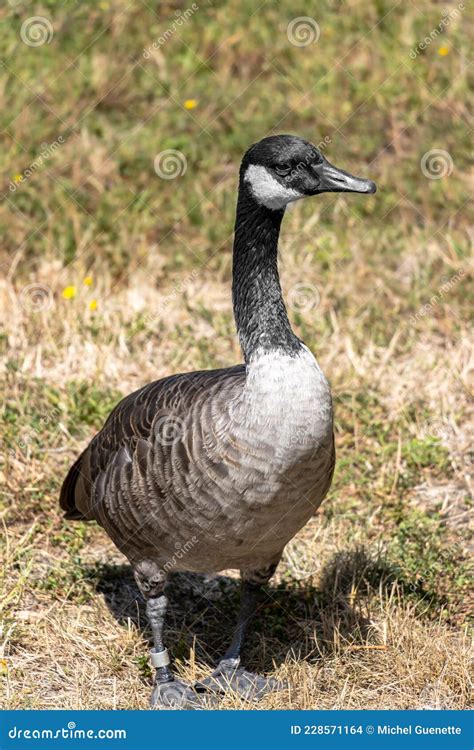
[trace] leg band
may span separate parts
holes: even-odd
[[[153,647],[150,652],[150,656],[151,662],[153,667],[157,668],[164,667],[170,664],[170,659],[168,654],[168,650],[165,648],[161,651],[157,652]]]

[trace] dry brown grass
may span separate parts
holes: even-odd
[[[303,577],[302,582],[271,591],[261,620],[283,620],[288,642],[280,642],[262,625],[252,638],[248,658],[254,668],[265,670],[289,682],[289,690],[273,695],[258,705],[262,708],[322,709],[467,708],[470,704],[470,646],[468,634],[448,628],[443,620],[431,621],[421,618],[415,606],[407,605],[395,584],[375,601],[357,592],[357,581],[371,563],[359,552],[331,555],[331,549],[337,549],[337,526],[316,518],[303,532],[307,542],[295,538],[292,548],[314,552],[314,538],[318,539],[318,562],[312,575]],[[6,705],[11,708],[147,708],[150,690],[149,679],[136,669],[148,649],[146,620],[130,575],[121,568],[119,577],[109,569],[98,577],[97,591],[87,602],[70,600],[74,585],[61,598],[46,592],[31,594],[32,580],[58,564],[58,555],[46,545],[31,558],[34,571],[14,586],[14,622],[3,636],[10,669],[6,682]],[[174,602],[170,619],[169,638],[175,649],[178,643],[183,654],[177,661],[177,673],[190,682],[207,675],[233,619],[227,605],[221,610],[222,599],[230,596],[235,607],[237,586],[233,577],[213,591],[212,582],[186,577],[171,588]],[[121,563],[112,546],[102,539],[90,539],[99,544],[84,559]],[[223,701],[222,708],[247,708],[252,707],[230,694]],[[280,570],[279,579],[294,575],[289,552]]]
[[[396,454],[382,464],[382,477],[375,478],[367,489],[372,500],[365,509],[356,485],[360,468],[288,547],[247,655],[252,666],[289,680],[289,691],[269,698],[260,707],[323,708],[463,708],[469,706],[469,638],[464,628],[453,624],[463,620],[469,604],[457,600],[447,619],[442,606],[410,600],[406,589],[383,563],[384,531],[383,504],[391,499],[386,487],[396,488],[401,456]],[[32,448],[25,439],[8,458],[9,506],[5,513],[7,549],[3,570],[6,592],[3,649],[7,665],[5,706],[39,708],[146,708],[150,690],[146,658],[148,633],[143,610],[128,570],[112,568],[124,562],[99,528],[65,526],[56,507],[56,489],[68,463],[94,431],[90,428],[77,440],[61,416],[39,449]],[[84,335],[88,319],[65,307],[61,316],[45,313],[40,320],[22,315],[12,287],[6,287],[12,319],[8,324],[21,357],[9,396],[19,404],[35,390],[35,379],[55,385],[94,379],[126,392],[171,370],[191,368],[199,354],[195,344],[177,350],[172,335],[185,316],[195,342],[209,341],[216,364],[238,360],[237,344],[232,334],[217,336],[197,312],[205,306],[230,330],[227,282],[206,281],[186,288],[186,306],[180,294],[173,296],[173,285],[159,291],[168,300],[166,317],[160,318],[160,341],[149,338],[146,346],[135,346],[120,334],[139,307],[152,310],[157,290],[143,278],[136,278],[132,289],[119,289],[112,299],[106,297],[106,288],[94,291],[103,301],[103,338]],[[464,405],[463,379],[467,373],[467,342],[463,335],[452,348],[430,332],[422,335],[408,354],[369,342],[362,352],[356,353],[350,322],[340,318],[337,333],[320,346],[322,367],[331,374],[335,393],[357,393],[375,385],[389,421],[409,408],[409,393],[430,406],[433,423],[445,426],[442,438],[450,449],[456,477],[448,481],[424,471],[403,502],[439,515],[449,531],[449,543],[467,545],[465,533],[470,507],[464,507],[467,439],[466,424],[458,417]],[[223,591],[194,577],[179,579],[170,591],[175,603],[170,625],[169,643],[178,653],[178,672],[186,679],[193,680],[207,674],[230,632],[237,602],[237,585],[232,577]],[[371,443],[357,412],[350,408],[351,419],[357,419],[353,442],[338,428],[339,453],[348,458],[365,442]],[[299,264],[291,248],[283,246],[286,287]],[[411,420],[410,436],[423,438],[427,430],[426,420],[419,424]],[[335,315],[330,291],[322,299],[320,314]],[[317,284],[318,271],[307,264],[303,278]],[[250,707],[229,696],[222,707]],[[41,342],[35,340],[33,327],[41,325]],[[345,295],[344,283],[339,283],[337,295]],[[117,339],[107,340],[109,330],[117,332]],[[354,291],[354,273],[347,273]],[[52,481],[52,491],[42,489]]]

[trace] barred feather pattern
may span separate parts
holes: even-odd
[[[182,374],[159,380],[126,397],[111,414],[106,423],[73,467],[76,481],[64,484],[61,505],[70,516],[97,520],[133,565],[150,559],[167,569],[203,572],[234,568],[253,571],[278,560],[285,545],[316,511],[330,486],[334,465],[334,450],[331,397],[328,384],[311,353],[302,345],[298,356],[265,352],[255,355],[249,364],[218,370]]]

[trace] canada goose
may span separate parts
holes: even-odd
[[[125,397],[113,410],[105,424],[71,468],[62,486],[60,503],[67,519],[96,519],[132,565],[138,587],[145,598],[154,644],[150,657],[156,673],[151,705],[195,707],[196,690],[174,678],[162,634],[167,602],[163,587],[170,571],[215,572],[226,569],[240,569],[242,581],[241,607],[231,644],[211,676],[198,685],[200,690],[211,689],[211,694],[229,688],[247,697],[258,697],[277,687],[275,681],[252,674],[240,666],[240,654],[248,622],[258,606],[262,587],[272,577],[287,543],[316,511],[330,487],[335,459],[330,387],[312,354],[292,331],[281,292],[277,263],[277,245],[281,223],[287,203],[325,192],[375,193],[374,182],[358,178],[332,166],[314,145],[293,135],[270,136],[251,146],[241,163],[233,255],[233,308],[245,364],[217,370],[173,375],[152,383]]]

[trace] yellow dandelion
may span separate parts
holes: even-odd
[[[450,50],[449,49],[447,46],[443,46],[438,49],[438,54],[443,57],[448,55]]]
[[[22,175],[20,174],[15,174],[13,178],[14,182],[18,182],[21,181],[22,177]]]
[[[195,99],[188,99],[184,101],[183,105],[185,109],[190,110],[195,109],[198,105],[198,101]]]
[[[93,311],[97,310],[98,302],[94,299],[89,302],[89,310]]]
[[[5,676],[8,674],[8,664],[6,659],[2,658],[1,660],[0,658],[0,675]]]
[[[77,290],[75,286],[71,285],[64,288],[62,292],[62,295],[64,299],[71,299],[75,297],[77,292]]]
[[[93,282],[93,280],[92,276],[86,276],[83,281],[83,284],[86,286],[91,286]]]

